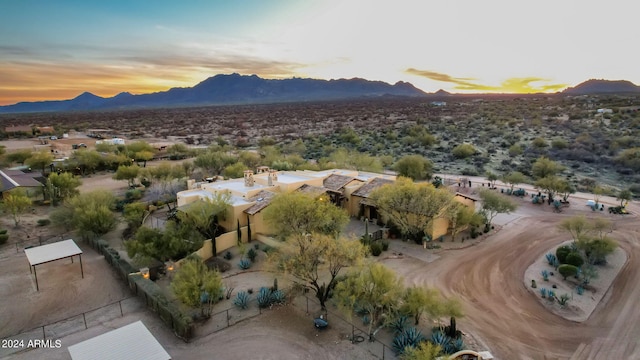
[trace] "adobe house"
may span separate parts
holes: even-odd
[[[432,226],[431,238],[435,240],[436,239],[447,234],[449,229],[449,222],[447,218],[442,217],[434,219]],[[462,204],[475,210],[478,199],[468,195],[458,192],[454,195],[454,200]]]
[[[387,184],[393,184],[395,180],[375,177],[351,193],[348,207],[348,211],[351,216],[362,217],[368,219],[377,219],[379,218],[377,210],[374,204],[369,199],[372,192],[376,189]]]
[[[323,186],[326,190],[332,203],[339,207],[348,208],[349,197],[349,193],[347,189],[356,187],[358,188],[364,184],[364,181],[358,179],[352,176],[349,176],[337,174],[332,174],[323,180]]]

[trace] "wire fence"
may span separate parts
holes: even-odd
[[[331,327],[350,332],[349,339],[352,343],[363,347],[374,356],[384,360],[397,358],[393,349],[390,345],[379,339],[374,335],[370,336],[365,326],[357,325],[344,317],[338,312],[327,309],[323,310],[318,300],[314,298],[310,298],[306,294],[293,299],[292,304],[296,307],[304,311],[308,314],[323,315],[323,318],[328,321]]]
[[[35,340],[56,340],[61,338],[103,323],[136,311],[140,310],[142,306],[136,297],[129,297],[104,305],[100,307],[65,318],[48,324],[38,326],[28,330],[2,338],[2,344],[25,344],[21,346],[4,346],[0,347],[0,358],[29,349],[26,344]]]

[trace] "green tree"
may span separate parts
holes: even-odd
[[[371,263],[364,268],[353,272],[344,280],[340,282],[336,285],[334,297],[340,307],[350,316],[356,308],[364,311],[369,318],[368,333],[371,340],[377,332],[373,330],[373,326],[378,326],[378,329],[384,325],[385,320],[390,320],[394,313],[398,311],[403,292],[403,287],[401,279],[397,277],[396,273],[379,263]]]
[[[141,168],[137,165],[119,165],[115,173],[112,178],[115,180],[126,180],[129,186],[135,185],[135,180],[138,176]]]
[[[554,199],[557,193],[562,193],[565,200],[566,200],[572,191],[575,192],[572,186],[565,180],[552,175],[537,179],[535,182],[535,187],[544,191],[547,193],[550,199]]]
[[[182,211],[178,212],[178,217],[183,225],[187,227],[191,227],[197,230],[207,239],[211,239],[213,254],[217,256],[217,248],[216,237],[219,224],[219,219],[224,219],[231,204],[231,195],[227,192],[217,192],[210,198],[197,200],[189,204],[187,208]]]
[[[437,289],[422,287],[424,286],[414,286],[405,289],[402,299],[402,304],[400,308],[400,312],[413,317],[415,326],[419,325],[420,318],[425,312],[430,315],[435,316],[439,315],[439,311],[438,309],[443,301],[441,297],[440,293]]]
[[[213,306],[222,294],[222,278],[218,271],[209,269],[200,258],[195,257],[185,260],[177,270],[171,283],[171,287],[177,299],[188,306],[199,307],[203,316],[209,317]]]
[[[536,137],[532,142],[532,145],[537,148],[541,149],[547,147],[548,145],[547,141],[540,137]]]
[[[280,238],[286,239],[290,236],[294,235],[298,237],[312,233],[318,233],[336,236],[344,229],[349,220],[349,217],[345,210],[337,207],[323,197],[317,198],[298,192],[278,194],[274,197],[268,207],[262,211],[264,220]]]
[[[510,185],[510,189],[513,193],[514,186],[519,184],[524,183],[527,179],[525,175],[520,172],[516,171],[507,174],[503,176],[502,181],[507,184]]]
[[[444,210],[453,204],[453,196],[447,189],[437,188],[428,183],[414,183],[411,179],[399,177],[395,183],[382,186],[372,192],[369,199],[374,203],[382,217],[396,226],[403,235],[417,242],[422,241],[422,237],[429,231],[434,219],[444,215]]]
[[[104,161],[104,159],[102,155],[96,151],[84,149],[81,149],[74,152],[72,156],[72,160],[76,162],[81,169],[83,174],[87,172],[93,173]]]
[[[515,157],[520,155],[524,152],[523,151],[522,147],[518,144],[514,144],[510,146],[508,152],[511,157]]]
[[[563,219],[559,224],[559,228],[568,232],[571,234],[573,240],[577,242],[584,237],[584,235],[591,231],[591,224],[589,220],[583,215]]]
[[[57,201],[66,199],[78,195],[79,193],[78,187],[82,184],[81,180],[77,177],[70,173],[66,172],[60,174],[54,173],[50,174],[47,181],[50,185],[45,188],[45,191],[48,187],[53,191],[49,195],[51,199]]]
[[[490,171],[487,171],[486,173],[486,177],[490,184],[491,189],[492,188],[495,188],[495,184],[498,179],[498,176],[494,173]]]
[[[633,195],[633,193],[628,189],[623,189],[618,192],[617,199],[618,200],[620,201],[620,206],[625,206],[625,200],[626,202],[630,201]]]
[[[30,208],[32,204],[32,200],[22,188],[16,188],[10,191],[4,192],[2,200],[2,208],[5,213],[10,213],[14,221],[15,227],[18,227],[21,220],[22,215]]]
[[[28,150],[16,150],[18,151],[11,152],[6,154],[6,160],[11,163],[17,163],[23,165],[27,159],[28,159],[32,156],[32,152]]]
[[[566,278],[568,277],[577,275],[578,269],[576,266],[567,264],[563,264],[558,267],[558,272],[562,275],[564,280],[568,279]]]
[[[223,169],[222,175],[227,179],[242,178],[244,175],[244,171],[247,170],[247,166],[243,163],[242,162],[238,162],[236,163],[228,166]]]
[[[33,152],[29,158],[25,160],[25,164],[34,169],[41,169],[43,174],[45,174],[45,170],[52,162],[54,158],[52,154],[48,151],[41,151]]]
[[[446,211],[446,215],[449,225],[449,231],[451,235],[451,242],[455,241],[456,235],[458,234],[469,226],[480,226],[483,220],[482,216],[476,212],[473,208],[468,207],[460,203],[454,202]]]
[[[125,242],[125,247],[129,256],[144,262],[149,258],[164,262],[171,259],[176,260],[184,257],[202,247],[204,237],[192,228],[179,225],[173,221],[167,221],[164,232],[157,229],[153,229],[145,226],[139,227],[133,238]]]
[[[272,259],[278,269],[300,281],[304,287],[314,292],[322,308],[326,308],[325,304],[337,284],[338,275],[344,268],[358,265],[365,259],[366,249],[360,242],[321,234],[314,233],[300,236],[291,236],[286,241],[273,255]]]
[[[135,203],[125,204],[123,211],[123,216],[129,227],[132,231],[136,231],[144,222],[144,220],[149,213],[147,206],[143,203],[137,202],[133,202]]]
[[[400,159],[394,164],[393,169],[397,172],[399,176],[407,177],[413,179],[414,181],[431,179],[433,172],[433,163],[426,158],[420,155],[406,155]]]
[[[491,224],[493,219],[497,214],[502,213],[511,213],[517,209],[517,204],[510,199],[510,198],[490,190],[482,190],[479,195],[482,201],[482,209],[486,211],[488,218],[488,223],[486,224]]]
[[[133,159],[138,163],[143,162],[143,163],[142,167],[146,168],[146,165],[148,161],[152,160],[155,154],[153,151],[148,151],[145,150],[134,153]]]
[[[532,166],[532,174],[535,179],[539,179],[551,176],[554,176],[564,170],[564,167],[558,163],[549,159],[545,157],[541,157],[536,160]]]
[[[476,150],[474,146],[470,144],[466,143],[465,143],[457,145],[452,151],[452,154],[457,158],[466,158],[471,156],[475,154]]]
[[[215,177],[221,174],[225,167],[235,163],[239,160],[234,156],[220,151],[214,152],[208,151],[197,156],[194,161],[194,165],[204,170],[206,174]]]
[[[170,159],[175,160],[179,159],[183,159],[191,156],[192,155],[192,151],[184,144],[177,143],[170,146],[166,149],[167,153],[170,155]]]
[[[115,205],[116,200],[113,194],[104,190],[94,190],[94,191],[77,195],[68,199],[64,202],[62,207],[53,212],[59,212],[61,216],[52,216],[52,222],[63,220],[57,225],[69,226],[73,229],[77,229],[83,239],[100,236],[105,234],[114,229],[117,223],[117,218],[112,210]],[[66,221],[63,217],[70,217]]]
[[[413,347],[406,347],[404,351],[400,357],[401,360],[437,360],[442,358],[443,354],[442,348],[438,345],[434,345],[431,341],[422,341],[417,348]]]

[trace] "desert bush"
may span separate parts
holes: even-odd
[[[463,144],[457,145],[452,151],[453,156],[460,159],[469,157],[476,153],[476,150],[474,146],[470,144],[464,143]]]
[[[224,259],[228,260],[232,259],[233,256],[230,251],[228,251],[224,254],[223,258],[224,256]]]
[[[383,241],[381,243],[382,245],[382,249],[383,251],[387,251],[389,247],[389,241]]]
[[[372,255],[377,257],[378,256],[382,253],[382,245],[381,243],[376,241],[377,242],[373,242],[370,246],[371,252]]]
[[[564,264],[559,266],[558,271],[566,281],[567,277],[574,276],[577,274],[578,270],[579,269],[575,266],[567,264]]]
[[[560,246],[556,251],[556,257],[560,264],[565,264],[567,255],[574,251],[573,250],[570,246]]]
[[[143,192],[138,189],[130,189],[125,192],[125,199],[129,201],[140,200],[143,196]]]
[[[37,222],[37,226],[46,226],[50,224],[51,223],[50,219],[38,219]]]
[[[256,256],[257,258],[257,253],[254,248],[250,248],[247,253],[246,255],[248,259],[252,262],[255,262]]]
[[[581,255],[577,252],[571,252],[566,256],[565,263],[576,267],[579,268],[584,264],[584,260]]]
[[[566,305],[570,299],[570,296],[567,294],[562,294],[558,299],[558,303],[562,306],[566,306]]]
[[[4,229],[0,230],[0,245],[6,243],[9,237],[9,236],[7,233],[7,229]]]

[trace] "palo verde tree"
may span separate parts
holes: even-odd
[[[444,354],[442,348],[438,345],[436,345],[429,341],[423,341],[416,347],[410,346],[406,347],[400,357],[401,360],[434,360],[441,359]]]
[[[366,249],[359,241],[350,240],[317,233],[301,235],[292,235],[286,241],[276,252],[272,254],[270,259],[276,268],[300,281],[304,287],[314,292],[322,308],[326,308],[325,304],[336,285],[338,276],[345,267],[357,266],[365,259]]]
[[[116,200],[112,193],[104,190],[97,190],[87,193],[83,193],[65,200],[62,205],[52,213],[51,218],[53,223],[64,227],[67,229],[76,229],[83,239],[94,238],[105,234],[114,229],[117,223],[117,219],[113,211]]]
[[[433,163],[424,157],[419,155],[406,155],[400,159],[394,164],[393,169],[401,176],[409,178],[415,181],[422,180],[427,180],[431,179],[433,172]]]
[[[525,175],[520,172],[516,171],[507,174],[502,177],[502,181],[510,186],[510,190],[513,192],[514,187],[519,184],[524,183],[527,179]]]
[[[447,218],[449,225],[449,231],[451,235],[451,241],[455,241],[456,235],[465,229],[470,226],[481,226],[484,218],[474,210],[474,209],[454,201],[451,206],[446,209],[445,216]]]
[[[544,156],[537,159],[532,166],[532,174],[535,179],[540,179],[551,176],[555,176],[561,172],[565,169],[562,165]]]
[[[135,185],[135,180],[138,176],[141,168],[137,165],[122,165],[118,166],[117,170],[113,176],[113,180],[126,180],[129,186]]]
[[[487,225],[491,224],[493,219],[497,214],[502,213],[510,213],[517,209],[517,204],[508,197],[490,190],[483,190],[479,193],[482,203],[482,209],[486,212],[487,216]]]
[[[211,198],[197,200],[191,203],[183,210],[178,212],[178,218],[183,226],[190,226],[197,230],[207,239],[211,239],[213,254],[216,255],[217,251],[216,237],[219,225],[219,220],[224,219],[231,204],[231,196],[229,192],[215,192]]]
[[[553,200],[556,194],[559,193],[563,194],[563,199],[566,201],[570,194],[576,192],[571,185],[565,180],[555,176],[551,175],[539,179],[535,181],[535,187],[546,192],[551,200]]]
[[[297,192],[279,194],[274,197],[268,207],[263,210],[264,221],[268,223],[273,230],[273,232],[283,239],[287,239],[291,236],[299,237],[307,234],[316,233],[331,235],[335,237],[342,231],[348,222],[349,218],[345,210],[337,207],[330,202],[325,196],[316,197]]]
[[[193,163],[197,167],[202,169],[205,173],[207,175],[213,176],[214,178],[221,174],[226,167],[235,163],[238,161],[238,158],[235,156],[222,151],[210,151],[210,150],[201,154],[200,154],[195,158]]]
[[[489,182],[491,188],[495,188],[495,184],[498,179],[498,175],[490,171],[487,171],[486,173],[486,177]]]
[[[625,206],[625,202],[626,202],[630,201],[633,195],[633,193],[628,189],[623,189],[619,191],[616,197],[620,202],[620,206]]]
[[[400,177],[392,184],[388,184],[375,189],[370,196],[370,200],[374,203],[382,217],[396,226],[404,236],[420,243],[423,237],[428,231],[434,219],[445,215],[445,209],[453,205],[453,196],[447,189],[437,188],[428,183],[414,183],[411,179]]]
[[[48,151],[43,150],[41,151],[33,152],[30,157],[25,160],[25,164],[29,166],[34,169],[42,170],[42,174],[45,174],[46,169],[52,162],[54,158],[52,154]]]
[[[138,228],[133,238],[125,242],[125,247],[129,256],[141,262],[148,262],[148,259],[154,259],[160,262],[180,259],[202,247],[204,237],[196,230],[192,227],[177,223],[173,221],[167,221],[164,231],[143,226]]]
[[[402,282],[392,270],[379,263],[371,263],[361,269],[351,272],[346,279],[340,282],[336,285],[334,297],[340,307],[350,316],[356,308],[364,311],[369,318],[368,333],[371,340],[373,338],[378,329],[384,326],[385,322],[390,320],[398,310],[402,296],[404,291]],[[375,332],[373,326],[377,327]]]
[[[209,269],[199,257],[195,256],[185,260],[177,270],[171,283],[171,287],[178,300],[189,306],[200,308],[202,316],[209,317],[213,306],[219,299],[222,294],[223,285],[221,276],[218,271]]]
[[[8,191],[3,194],[2,203],[2,211],[11,215],[14,221],[15,227],[18,227],[21,220],[22,215],[30,208],[32,204],[32,200],[24,189],[20,188],[15,188],[14,190]]]
[[[52,202],[55,202],[70,198],[79,194],[78,188],[82,183],[80,179],[71,173],[65,172],[60,174],[54,173],[50,174],[47,180],[47,183],[45,187],[45,192],[47,192]]]

